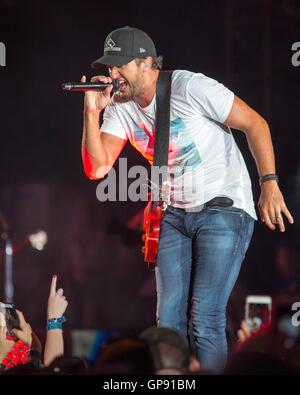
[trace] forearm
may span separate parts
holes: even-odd
[[[95,110],[96,111],[85,111],[84,114],[83,135],[82,138],[82,158],[85,172],[87,176],[91,179],[95,179],[101,177],[101,169],[107,166],[108,162],[108,157],[104,146],[101,139],[101,135],[99,129],[99,111]]]
[[[59,329],[53,329],[47,331],[45,346],[44,353],[44,365],[48,367],[51,363],[56,357],[63,356],[64,352],[63,330]]]
[[[255,160],[258,172],[260,176],[272,173],[276,173],[275,158],[273,146],[270,132],[269,127],[266,121],[262,118],[245,131],[247,138],[248,144],[252,154]]]

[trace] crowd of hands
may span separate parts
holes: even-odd
[[[38,360],[41,367],[47,368],[58,358],[64,356],[64,342],[62,329],[55,329],[47,330],[44,350],[42,347],[40,340],[30,325],[26,320],[22,312],[17,309],[17,313],[19,320],[19,329],[14,329],[8,332],[4,314],[0,311],[0,364],[6,357],[17,342],[23,342],[31,351],[28,355],[27,362]],[[237,333],[237,341],[234,347],[235,351],[241,354],[241,350],[250,350],[260,349],[262,344],[260,338],[264,344],[270,343],[271,353],[275,352],[275,356],[281,358],[285,352],[288,353],[287,359],[291,359],[291,354],[294,360],[293,363],[296,370],[300,369],[299,357],[300,353],[300,344],[295,347],[296,352],[291,353],[293,350],[289,349],[285,351],[278,344],[278,336],[271,331],[266,331],[260,336],[261,330],[254,331],[250,329],[245,320],[243,320]],[[68,303],[62,288],[57,289],[57,276],[53,275],[51,282],[47,306],[47,321],[64,316]],[[194,374],[202,370],[199,362],[195,357],[191,355],[189,374]]]

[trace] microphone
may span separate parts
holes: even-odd
[[[118,91],[120,87],[120,85],[117,80],[112,80],[112,83],[93,82],[81,83],[75,83],[71,82],[65,83],[62,84],[62,88],[63,90],[72,91],[86,91],[90,90],[97,91],[102,91],[106,89],[108,87],[112,85],[113,87],[113,92]]]

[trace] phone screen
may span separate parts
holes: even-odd
[[[263,323],[269,323],[271,320],[271,300],[264,300],[264,298],[257,297],[250,297],[246,302],[246,311],[245,316],[246,322],[251,331],[256,331],[260,328]]]
[[[6,325],[8,333],[9,334],[11,334],[12,329],[18,329],[20,328],[19,324],[20,326],[18,315],[15,308],[13,304],[7,304],[1,303],[0,306],[1,311],[4,313]]]

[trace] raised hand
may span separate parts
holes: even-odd
[[[63,289],[61,288],[57,290],[56,291],[57,283],[57,276],[53,274],[48,301],[47,316],[48,319],[57,318],[61,317],[65,312],[68,305],[66,298],[63,294]]]

